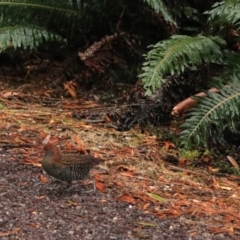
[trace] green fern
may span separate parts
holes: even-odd
[[[177,26],[176,22],[173,19],[172,14],[168,11],[167,7],[163,1],[161,0],[143,0],[146,2],[154,9],[156,13],[158,13],[162,14],[163,17],[165,21],[175,25],[176,26]]]
[[[59,1],[51,0],[8,0],[6,1],[0,0],[0,29],[5,29],[10,28],[11,35],[16,39],[12,43],[19,43],[15,45],[18,46],[21,42],[26,48],[27,44],[30,47],[36,46],[37,38],[40,36],[46,40],[52,40],[53,34],[56,39],[60,39],[59,36],[71,41],[73,39],[79,42],[82,41],[86,42],[93,36],[94,39],[93,28],[98,29],[103,28],[112,29],[112,22],[108,20],[113,16],[120,14],[125,5],[120,1],[116,2],[112,1],[99,1],[91,0],[87,1],[71,0],[57,0]],[[0,35],[0,49],[4,50],[4,46],[8,46],[5,41],[10,42],[6,35]],[[21,28],[26,30],[19,31],[13,29],[21,29]],[[18,35],[18,41],[17,40],[17,32],[22,33]],[[29,36],[36,33],[38,36]],[[30,27],[33,30],[31,34]],[[95,25],[101,26],[98,28]],[[27,39],[26,43],[23,42]],[[26,28],[29,28],[27,32]]]
[[[223,60],[224,66],[223,70],[219,76],[214,78],[213,84],[212,86],[218,87],[218,84],[237,84],[239,83],[240,75],[240,56],[238,52],[228,51],[227,50],[223,52]]]
[[[70,15],[74,14],[78,14],[78,9],[76,9],[77,5],[78,7],[81,5],[75,4],[74,5],[72,1],[62,1],[60,0],[56,2],[57,1],[51,0],[42,0],[41,2],[38,0],[7,0],[9,1],[0,0],[0,6],[4,6],[8,8],[16,7],[19,8],[23,9],[30,8],[44,9],[44,10],[64,12],[66,14],[70,14]]]
[[[183,132],[182,130],[180,140],[182,147],[189,148],[195,145],[201,145],[206,146],[209,138],[214,138],[214,135],[216,132],[221,133],[227,125],[232,128],[234,124],[233,119],[239,119],[240,111],[240,89],[239,85],[232,84],[231,86],[226,86],[221,89],[221,93],[214,93],[208,92],[208,97],[202,98],[196,98],[200,101],[196,106],[189,111],[186,116],[187,120],[185,122],[182,126]],[[216,125],[218,130],[211,128],[212,124]],[[215,131],[213,135],[213,130]]]
[[[71,20],[75,19],[75,21],[79,20],[76,16],[80,17],[80,7],[76,9],[73,4],[68,1],[61,1],[45,0],[40,2],[39,0],[16,0],[4,1],[0,0],[0,4],[1,20],[0,24],[3,25],[7,23],[10,24],[16,24],[21,25],[22,23],[27,24],[26,23],[36,24],[40,26],[45,26],[48,22],[53,20],[53,17],[62,24]]]
[[[237,26],[239,29],[240,25],[239,21],[240,17],[240,4],[239,0],[226,0],[224,1],[215,3],[212,10],[205,12],[205,13],[209,15],[208,22],[211,24],[212,28],[217,26],[221,28],[219,29],[222,29],[228,25],[226,24],[229,24]]]
[[[46,30],[46,29],[34,26],[10,26],[8,27],[0,28],[0,52],[4,51],[7,48],[13,46],[14,48],[21,47],[25,48],[25,49],[29,47],[32,49],[36,47],[40,44],[45,40],[53,40],[64,41],[64,40],[61,36],[54,34],[53,34]]]
[[[4,1],[0,0],[0,12],[1,16],[0,25],[0,52],[3,51],[10,46],[27,48],[28,47],[33,48],[37,46],[45,40],[55,40],[62,41],[65,39],[59,35],[61,30],[57,32],[52,31],[57,26],[68,29],[71,33],[71,28],[66,26],[72,26],[72,30],[75,23],[80,17],[80,6],[75,5],[70,1],[60,1],[46,0],[42,1],[34,0],[16,0]]]
[[[146,57],[146,61],[143,65],[142,69],[144,73],[140,75],[144,84],[146,91],[146,95],[151,95],[156,89],[160,87],[161,83],[164,81],[163,76],[169,73],[174,74],[175,72],[179,73],[184,71],[186,67],[200,64],[205,62],[216,61],[220,61],[222,58],[222,54],[219,46],[226,44],[221,38],[217,37],[210,37],[198,36],[194,37],[175,35],[171,39],[162,41],[153,46],[151,46],[153,49],[149,51]]]

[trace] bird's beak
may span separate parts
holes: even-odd
[[[50,138],[51,135],[49,133],[49,136],[48,134],[42,142],[43,145],[45,145],[49,142]]]

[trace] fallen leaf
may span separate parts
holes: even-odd
[[[9,236],[11,233],[12,232],[0,232],[0,236]]]
[[[110,139],[108,142],[114,147],[122,147],[122,145],[118,143],[116,143],[112,140]]]
[[[67,83],[64,83],[64,87],[66,91],[67,90],[70,95],[74,98],[76,98],[77,94],[76,96],[76,83],[75,83],[71,81]]]
[[[227,227],[229,228],[225,227],[227,228],[221,227],[223,228],[219,227],[210,227],[209,230],[210,230],[216,234],[223,233],[233,234],[234,233],[234,229],[231,227]]]
[[[40,177],[40,180],[44,183],[48,183],[48,179],[43,175],[41,173]]]
[[[31,223],[29,224],[32,228],[33,227],[38,229],[40,226],[40,224],[36,223]]]
[[[219,172],[219,168],[214,168],[210,166],[208,168],[209,171],[214,172]]]
[[[135,173],[130,171],[126,171],[128,172],[122,172],[120,173],[121,175],[131,177],[135,175]]]
[[[231,187],[221,186],[220,187],[221,189],[228,190],[229,191],[233,189]]]
[[[228,159],[233,166],[237,169],[239,169],[239,167],[235,159],[234,160],[231,156],[227,156]]]
[[[145,203],[142,208],[144,210],[146,210],[150,205],[150,203]]]
[[[94,153],[93,157],[94,155],[94,158],[99,158],[99,154],[98,153]]]
[[[135,198],[131,197],[133,196],[125,195],[123,195],[120,197],[116,199],[129,203],[134,204],[136,204],[136,202]]]
[[[167,200],[156,194],[148,193],[146,193],[148,196],[160,202],[166,202]]]
[[[51,95],[47,92],[43,92],[43,95],[47,96],[45,97],[50,97]]]
[[[7,98],[11,96],[16,96],[21,95],[17,92],[4,92],[6,93],[2,93],[2,96],[5,98]]]
[[[77,203],[71,200],[68,200],[66,201],[68,205],[75,206],[77,206]]]
[[[20,230],[20,228],[14,228],[11,232],[11,234],[17,234]]]
[[[179,158],[178,161],[178,166],[183,168],[184,167],[186,166],[186,162],[187,162],[185,158]]]
[[[28,184],[28,182],[22,182],[21,181],[20,186],[27,186]]]
[[[157,227],[157,224],[156,223],[144,222],[136,222],[137,224],[150,227]]]
[[[149,236],[145,234],[144,235],[141,231],[140,233],[140,230],[134,229],[133,234],[133,236],[137,239],[149,239]]]
[[[107,116],[105,116],[105,120],[108,122],[111,122],[111,119]]]
[[[165,148],[167,151],[171,148],[169,147],[176,148],[175,144],[169,141],[166,141],[165,144]]]
[[[90,129],[94,126],[88,125],[84,124],[86,123],[80,121],[79,123],[79,127],[80,126],[86,129]]]
[[[33,162],[26,161],[26,164],[35,166],[36,167],[41,167],[43,165],[41,163],[37,163],[32,161]]]
[[[124,186],[125,185],[121,182],[115,182],[116,185],[120,187]]]
[[[96,186],[99,191],[104,191],[105,187],[103,183],[99,182],[98,183],[97,181]]]
[[[45,198],[47,196],[45,195],[41,196],[38,198],[40,200]]]
[[[83,151],[86,155],[87,153],[87,151],[81,139],[76,135],[74,135],[74,137],[81,151]]]
[[[219,181],[213,176],[212,178],[214,187],[219,187]]]

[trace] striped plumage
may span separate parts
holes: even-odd
[[[57,147],[53,144],[48,143],[44,147],[45,151],[46,151],[45,155],[42,160],[42,168],[50,175],[54,177],[59,180],[66,181],[69,183],[74,180],[81,180],[87,177],[91,168],[95,166],[102,162],[104,160],[97,158],[92,157],[94,156],[87,155],[65,154],[61,155]]]

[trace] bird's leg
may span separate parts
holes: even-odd
[[[70,188],[72,186],[72,182],[70,181],[68,181],[66,185],[65,183],[65,186],[63,188],[64,190]]]
[[[68,183],[64,186],[60,186],[57,191],[59,193],[61,193],[72,186],[71,182],[72,184],[71,180],[70,182],[66,182]]]
[[[85,191],[82,191],[85,193],[96,192],[96,183],[94,177],[92,181],[93,187],[93,189]],[[89,185],[88,183],[87,185]]]
[[[61,183],[61,181],[56,179],[52,177],[50,177],[51,179],[50,184],[57,184]]]

